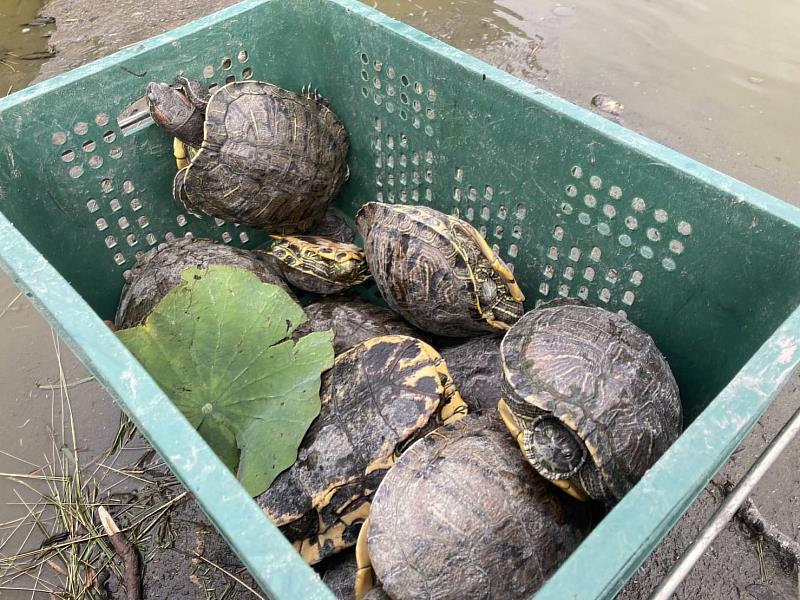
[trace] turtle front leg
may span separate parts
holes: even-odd
[[[307,98],[316,102],[322,106],[329,108],[330,106],[330,101],[319,93],[318,90],[309,83],[301,88],[300,96]]]

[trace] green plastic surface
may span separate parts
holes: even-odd
[[[799,210],[508,75],[353,0],[257,0],[241,4],[0,100],[0,261],[138,425],[201,504],[264,589],[275,598],[327,598],[331,596],[142,369],[100,321],[113,315],[125,274],[138,253],[170,237],[191,234],[249,247],[264,243],[264,233],[182,213],[170,198],[174,165],[170,139],[153,125],[122,132],[116,117],[143,93],[148,80],[171,81],[179,71],[211,83],[250,76],[296,90],[310,81],[329,99],[351,134],[350,177],[337,206],[349,216],[366,200],[427,204],[470,220],[513,267],[531,308],[539,301],[567,294],[625,314],[653,336],[679,381],[688,429],[638,486],[615,508],[538,595],[543,598],[591,598],[612,596],[665,534],[764,411],[800,359],[800,214]]]

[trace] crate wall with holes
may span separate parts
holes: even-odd
[[[277,598],[320,598],[331,596],[140,366],[101,321],[113,315],[123,281],[138,254],[166,240],[193,234],[252,249],[267,242],[263,232],[181,212],[170,197],[174,167],[170,137],[151,124],[126,120],[125,108],[142,96],[148,79],[170,81],[181,71],[212,86],[244,77],[266,80],[296,91],[310,81],[328,98],[351,134],[350,179],[336,205],[348,217],[366,200],[429,205],[469,220],[512,267],[527,297],[527,307],[561,296],[576,297],[623,314],[649,332],[667,357],[681,388],[687,429],[663,458],[605,519],[538,595],[543,598],[593,598],[613,595],[660,540],[755,423],[800,360],[800,210],[525,83],[352,0],[251,0],[0,100],[0,262],[141,429],[189,489],[265,590]]]

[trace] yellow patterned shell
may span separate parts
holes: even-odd
[[[424,331],[439,335],[458,337],[473,334],[507,330],[523,313],[523,295],[507,265],[495,254],[482,237],[469,223],[424,206],[387,204],[371,202],[364,205],[357,213],[356,224],[364,240],[364,249],[370,270],[387,304],[407,320]]]
[[[272,236],[274,241],[273,246],[267,253],[274,265],[278,268],[289,283],[302,290],[323,295],[332,294],[367,281],[370,277],[364,253],[358,246],[348,243],[338,242],[315,236]]]

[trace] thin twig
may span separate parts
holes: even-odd
[[[56,384],[46,384],[36,383],[36,387],[40,389],[47,390],[60,390],[64,387],[68,388],[72,388],[92,381],[95,379],[93,376],[89,376],[67,383],[60,382]]]
[[[0,314],[0,318],[1,318],[8,312],[18,299],[22,296],[22,292],[20,292],[12,299]],[[0,61],[1,64],[4,61]],[[9,93],[11,88],[10,86],[9,91]]]
[[[256,596],[260,600],[268,600],[254,589],[248,585],[242,580],[221,566],[207,559],[198,553],[194,553],[194,557],[198,558],[221,572],[241,585]]]

